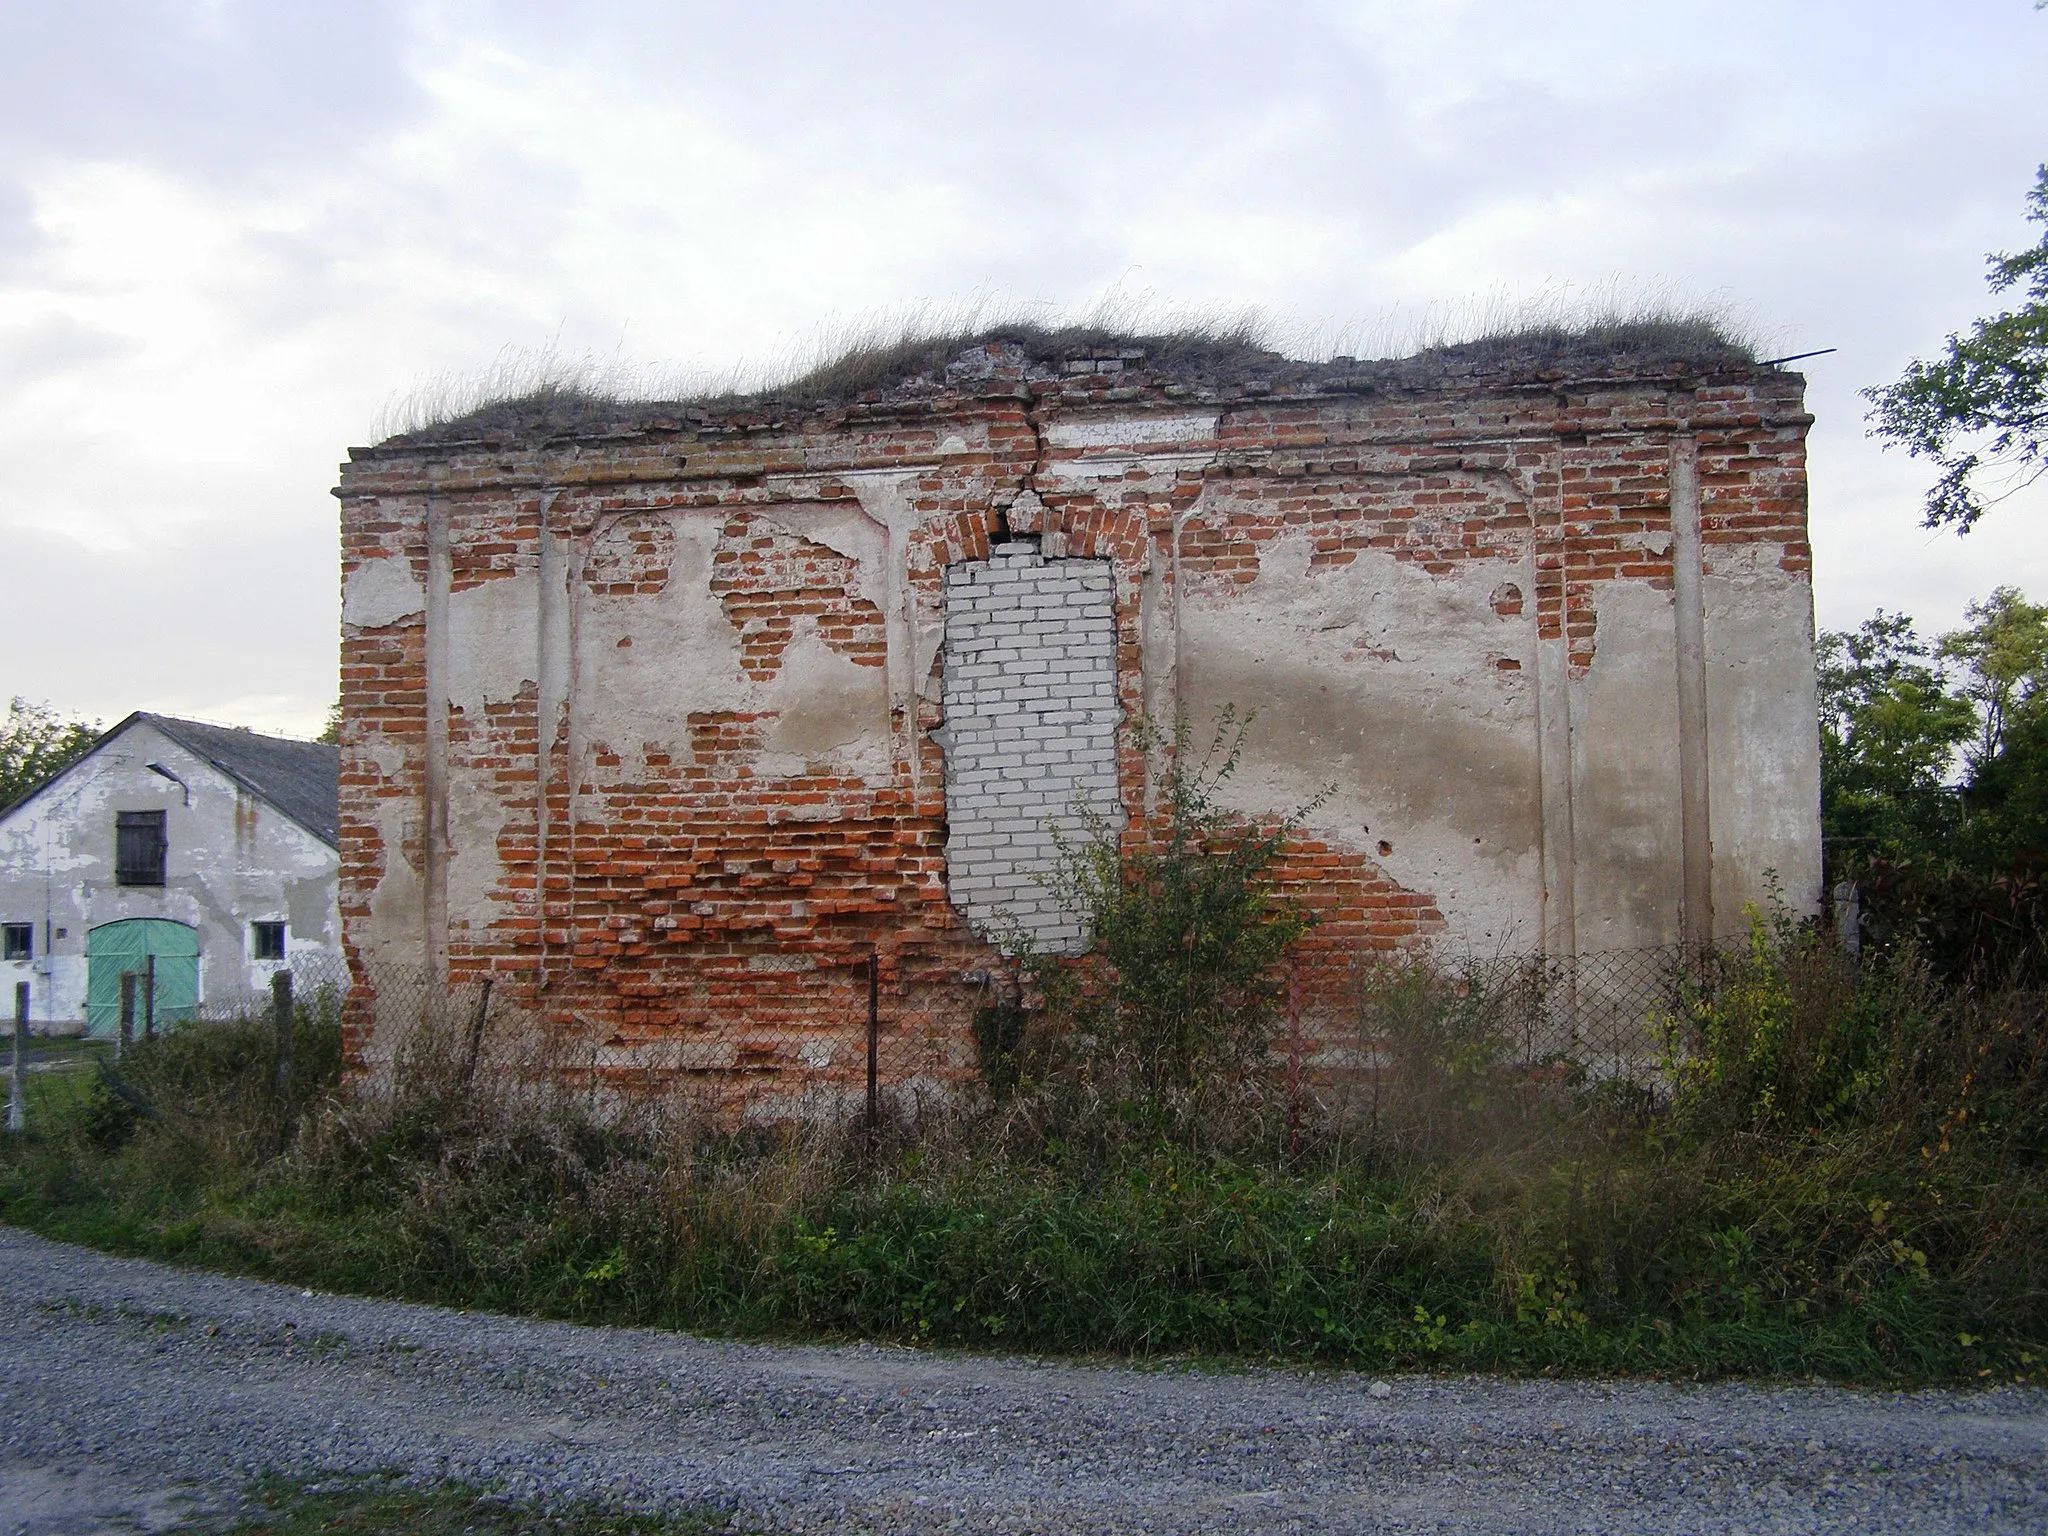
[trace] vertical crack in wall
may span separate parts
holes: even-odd
[[[989,541],[992,548],[1013,537],[1044,538],[1046,511],[1038,490],[1038,481],[1051,451],[1040,412],[1043,397],[1026,383],[1024,387],[1023,419],[1033,434],[1034,446],[1031,462],[1020,475],[1014,488],[1005,494],[999,493],[991,502]]]

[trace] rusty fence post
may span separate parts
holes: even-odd
[[[878,1069],[879,1009],[879,952],[870,954],[868,965],[868,992],[866,1050],[866,1107],[867,1127],[871,1135],[879,1126]]]
[[[7,1117],[7,1131],[20,1134],[25,1128],[25,1117],[23,1048],[28,1026],[30,999],[30,982],[24,981],[16,983],[11,1071]]]
[[[123,1051],[133,1043],[136,1014],[137,974],[132,970],[122,972],[120,976],[119,997],[119,1030],[115,1044],[115,1060],[119,1061]]]
[[[152,952],[146,958],[144,977],[143,1017],[144,1040],[153,1040],[155,1035],[156,975],[156,958]]]
[[[1301,1148],[1300,1102],[1302,1058],[1299,1011],[1300,999],[1299,959],[1295,956],[1289,956],[1287,1010],[1289,1044],[1286,1115],[1289,1160],[1298,1164]]]
[[[276,1060],[273,1089],[275,1099],[281,1110],[288,1102],[290,1094],[294,1021],[293,976],[289,970],[279,970],[271,977],[273,1025],[276,1043]]]

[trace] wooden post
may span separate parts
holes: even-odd
[[[153,1040],[155,1036],[156,968],[156,958],[152,952],[146,958],[144,977],[144,1040]]]
[[[870,955],[868,967],[868,994],[866,1052],[866,1110],[868,1131],[873,1134],[879,1123],[878,1068],[879,1000],[879,953]]]
[[[23,1052],[28,1023],[30,1000],[30,982],[23,981],[16,983],[10,1090],[7,1117],[7,1128],[10,1133],[21,1133],[25,1127],[25,1114],[23,1068]]]
[[[282,969],[273,974],[271,981],[273,1021],[276,1040],[276,1061],[274,1081],[274,1096],[281,1109],[289,1100],[292,1059],[292,1041],[294,1021],[293,978],[291,971]]]
[[[123,971],[120,976],[120,996],[119,1031],[116,1042],[115,1059],[119,1060],[122,1052],[133,1043],[136,1014],[137,977],[134,971]]]

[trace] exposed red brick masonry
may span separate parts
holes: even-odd
[[[1473,354],[1386,365],[1295,365],[1269,356],[1158,364],[1123,346],[1063,357],[995,343],[948,369],[844,402],[621,406],[576,420],[522,419],[516,410],[351,452],[340,483],[344,583],[373,561],[403,561],[422,594],[432,591],[428,506],[447,520],[448,602],[460,604],[492,583],[565,571],[558,682],[544,660],[495,660],[524,682],[477,700],[429,701],[426,599],[418,611],[343,631],[342,910],[351,965],[372,983],[379,958],[434,960],[419,929],[431,910],[426,792],[430,704],[446,708],[453,878],[444,961],[453,979],[493,972],[563,1030],[618,1051],[664,1043],[684,1065],[747,1066],[729,1026],[843,1029],[865,995],[855,964],[878,953],[890,996],[915,1002],[937,1029],[959,1029],[978,994],[959,980],[992,960],[948,903],[939,659],[892,631],[888,572],[821,526],[837,518],[901,568],[903,614],[940,615],[948,564],[984,558],[1017,516],[1055,553],[1109,559],[1116,575],[1118,693],[1131,720],[1147,705],[1145,592],[1253,581],[1269,540],[1306,533],[1314,568],[1343,566],[1372,550],[1444,579],[1473,559],[1525,560],[1533,578],[1491,589],[1503,624],[1528,611],[1539,639],[1563,639],[1572,677],[1584,677],[1600,651],[1596,596],[1612,581],[1672,587],[1671,439],[1696,439],[1705,561],[1737,549],[1808,577],[1801,378],[1736,360]],[[691,711],[674,732],[579,722],[594,601],[654,601],[691,563],[731,629],[751,704]],[[1285,875],[1321,919],[1314,942],[1335,950],[1406,946],[1445,927],[1436,891],[1405,889],[1384,870],[1378,830],[1347,847],[1305,836]],[[775,746],[785,721],[759,701],[786,683],[799,644],[845,663],[845,697],[888,697],[867,756]],[[1132,445],[1128,469],[1104,468],[1101,442],[1061,439],[1060,424],[1215,415],[1213,436]],[[625,679],[693,665],[638,629],[607,642]],[[1139,826],[1147,808],[1146,756],[1130,744],[1121,755],[1124,806]],[[901,506],[886,538],[873,487],[892,473]],[[540,658],[551,642],[536,611],[518,645]],[[678,548],[677,528],[704,529],[702,547]]]

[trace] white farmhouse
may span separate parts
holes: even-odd
[[[0,996],[11,1021],[20,983],[28,983],[31,1029],[42,1032],[109,1034],[118,1029],[124,971],[156,979],[138,1007],[164,1022],[267,989],[272,972],[310,959],[339,970],[337,790],[338,748],[140,712],[109,729],[84,756],[0,815]]]

